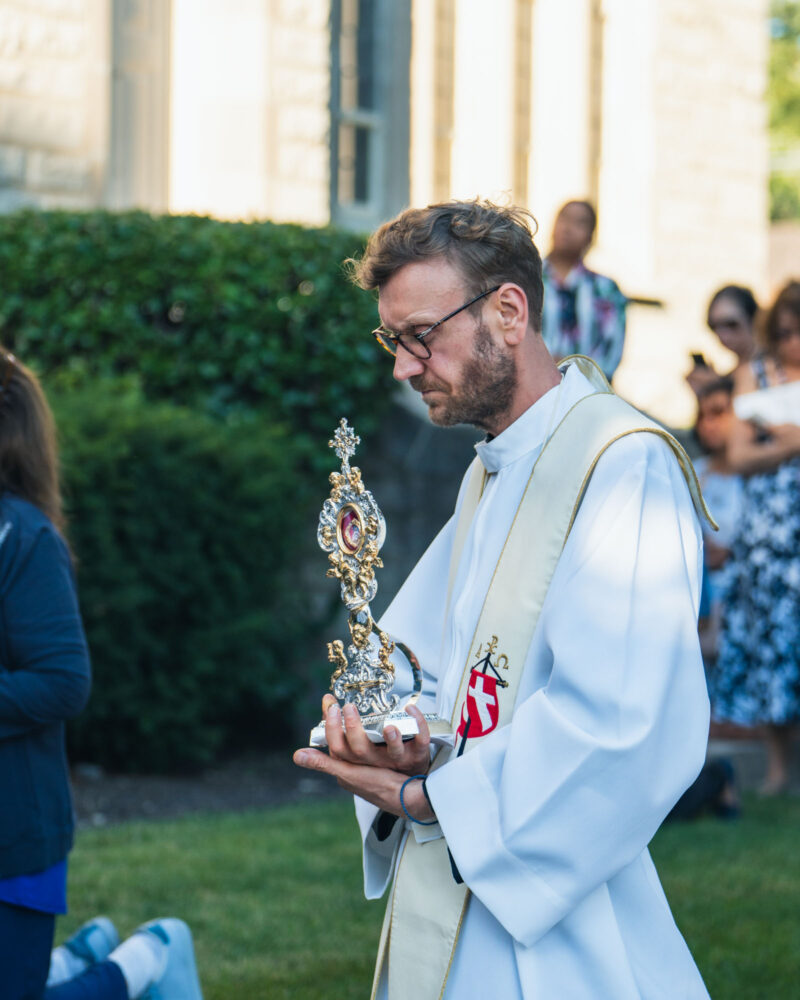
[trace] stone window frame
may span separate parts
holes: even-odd
[[[368,231],[403,208],[409,202],[411,0],[370,0],[373,20],[369,37],[362,39],[371,57],[367,70],[372,74],[373,107],[352,106],[344,91],[358,82],[346,78],[348,53],[343,54],[343,19],[355,25],[361,0],[332,0],[330,12],[330,214],[332,223],[353,230]],[[353,164],[353,184],[365,189],[365,198],[343,199],[340,170],[345,153],[343,132],[347,129],[360,130],[359,162]]]
[[[110,47],[111,75],[109,100],[110,126],[108,162],[104,204],[114,210],[137,208],[158,212],[168,211],[169,202],[170,61],[171,53],[172,0],[112,0],[110,11]]]

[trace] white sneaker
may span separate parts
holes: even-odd
[[[85,962],[87,967],[105,960],[119,943],[119,935],[113,923],[108,917],[98,916],[82,925],[70,938],[63,942],[62,946],[72,953],[76,958]]]
[[[139,928],[136,933],[154,934],[167,946],[167,960],[165,969],[160,978],[147,989],[143,995],[142,1000],[202,1000],[202,994],[196,967],[191,931],[186,923],[176,918],[163,918],[146,923]]]

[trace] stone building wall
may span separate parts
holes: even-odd
[[[710,293],[723,282],[740,281],[765,294],[767,257],[767,160],[765,91],[768,0],[536,0],[533,9],[529,103],[531,114],[526,203],[541,224],[536,244],[546,253],[555,214],[565,200],[598,194],[600,227],[588,264],[615,277],[627,295],[663,301],[664,308],[630,307],[627,346],[615,386],[632,401],[670,424],[685,425],[693,419],[694,400],[683,380],[691,351],[703,351],[716,365],[731,367],[727,354],[704,326],[705,307]],[[453,33],[452,71],[454,98],[448,134],[450,194],[515,200],[512,165],[515,136],[510,111],[522,81],[513,78],[510,56],[516,27],[514,0],[496,0],[488,27],[475,0],[415,4],[414,48],[412,52],[412,194],[418,204],[430,200],[435,188],[437,141],[435,107],[441,85],[434,62],[438,54],[436,10],[450,8]]]
[[[640,55],[639,79],[627,92],[628,119],[617,122],[616,154],[611,152],[612,134],[606,133],[605,188],[601,183],[601,216],[613,212],[620,223],[615,233],[603,232],[597,254],[629,291],[663,300],[663,310],[632,308],[628,345],[615,385],[635,402],[671,423],[684,424],[693,418],[693,398],[681,378],[690,366],[689,351],[700,351],[722,369],[732,367],[732,359],[704,325],[707,302],[716,287],[733,282],[751,286],[762,298],[767,292],[767,124],[764,98],[768,41],[766,0],[650,0],[637,8],[637,33],[630,32],[630,10],[624,0],[606,0],[611,30],[620,37],[617,51],[638,46]],[[621,145],[625,128],[636,135],[639,141]],[[636,157],[626,170],[625,156]],[[607,51],[608,64],[618,52]]]
[[[0,212],[28,204],[43,207],[142,207],[157,210],[208,212],[227,218],[266,217],[324,225],[329,216],[329,4],[321,0],[176,0],[0,0]]]
[[[731,280],[748,284],[767,297],[766,110],[767,0],[537,0],[533,6],[528,93],[509,61],[524,0],[496,0],[488,27],[479,0],[414,0],[411,72],[411,197],[416,204],[444,196],[441,179],[459,196],[515,197],[520,106],[530,107],[526,201],[543,226],[537,243],[546,251],[553,217],[563,200],[599,191],[600,225],[590,264],[615,276],[627,293],[663,300],[665,309],[630,308],[628,344],[615,385],[634,402],[674,425],[692,420],[692,399],[681,379],[694,349],[725,366],[726,354],[703,325],[705,305],[714,287]],[[330,219],[330,3],[326,0],[100,0],[0,0],[0,212],[27,203],[44,206],[138,205],[156,210],[208,212],[223,218],[265,218],[323,224]]]
[[[268,216],[277,221],[299,221],[324,225],[329,219],[329,142],[330,58],[329,3],[318,0],[271,0],[270,89],[268,145],[269,153],[269,189]]]
[[[105,0],[0,0],[0,211],[9,211],[21,205],[87,207],[100,202],[105,182],[109,86],[108,9]]]
[[[769,287],[770,297],[774,297],[788,281],[800,281],[800,222],[793,220],[774,222],[770,227],[769,238]]]
[[[229,0],[173,0],[172,34],[170,168],[169,210],[177,212],[201,212],[232,219],[265,218],[319,225],[329,221],[329,47],[328,2],[317,0]]]
[[[732,281],[753,287],[758,297],[766,295],[768,252],[768,166],[767,111],[764,99],[768,45],[766,0],[710,0],[702,5],[689,0],[672,0],[661,6],[655,92],[656,148],[655,188],[658,198],[653,224],[655,267],[663,297],[675,306],[670,310],[673,327],[697,332],[699,349],[721,357],[723,351],[704,323],[708,300],[715,289]]]

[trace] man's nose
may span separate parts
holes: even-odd
[[[413,355],[408,351],[398,345],[394,364],[393,375],[396,380],[403,381],[415,375],[421,374],[424,370],[424,364],[423,360]]]

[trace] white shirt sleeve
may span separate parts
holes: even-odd
[[[700,532],[684,480],[666,445],[653,435],[638,434],[615,443],[600,459],[557,568],[536,629],[511,724],[485,738],[472,750],[431,774],[426,785],[454,861],[469,888],[517,941],[530,947],[587,896],[641,854],[671,807],[702,767],[708,731],[708,702],[696,628],[701,552]]]

